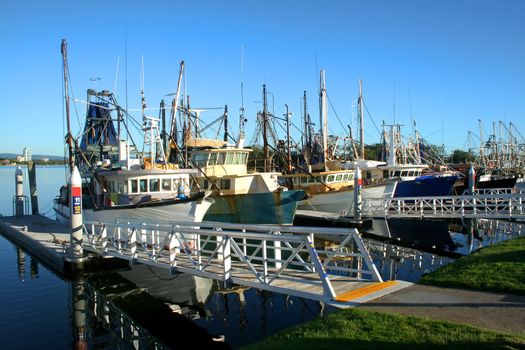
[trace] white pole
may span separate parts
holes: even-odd
[[[24,209],[23,186],[23,172],[20,166],[18,166],[15,172],[15,197],[16,195],[15,202],[15,215],[18,216],[23,216],[24,214]]]
[[[69,261],[81,269],[83,260],[83,229],[82,206],[82,187],[81,177],[76,165],[73,169],[70,180],[70,215],[71,221],[70,248]]]
[[[355,171],[354,178],[354,222],[356,222],[360,223],[362,220],[361,216],[362,210],[362,206],[361,187],[362,183],[361,172],[359,167],[356,163],[354,170]]]

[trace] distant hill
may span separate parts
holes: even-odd
[[[43,155],[33,154],[32,157],[33,160],[39,160],[43,158],[48,158],[51,160],[62,160],[63,158],[63,156],[46,155]],[[0,158],[5,159],[16,159],[19,154],[7,153],[0,153]]]

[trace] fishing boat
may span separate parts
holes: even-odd
[[[191,191],[191,176],[196,175],[197,171],[190,169],[179,169],[178,165],[167,161],[163,150],[158,125],[160,120],[144,115],[145,101],[143,92],[143,112],[142,129],[144,141],[142,152],[138,152],[136,147],[121,136],[121,129],[128,130],[123,117],[124,110],[119,106],[114,95],[105,90],[99,92],[88,88],[86,117],[84,129],[78,140],[73,138],[69,125],[69,106],[66,45],[65,39],[62,44],[62,51],[64,59],[64,73],[66,108],[68,131],[69,161],[71,172],[74,165],[78,166],[82,179],[82,197],[83,215],[86,220],[109,222],[119,219],[131,219],[165,221],[187,221],[200,222],[213,202],[206,198],[204,191]],[[64,222],[69,221],[70,215],[69,190],[66,184],[61,188],[59,197],[55,199],[54,208],[57,220]],[[118,123],[115,129],[114,119]]]
[[[292,224],[299,201],[306,198],[305,192],[301,190],[289,190],[278,182],[279,172],[247,172],[247,162],[251,149],[226,146],[222,148],[215,148],[195,149],[189,152],[193,163],[200,171],[197,181],[201,188],[213,191],[211,198],[215,201],[203,218],[207,221],[213,221],[258,224]]]
[[[191,166],[199,171],[196,181],[201,188],[212,193],[209,197],[215,200],[203,219],[207,221],[214,221],[253,224],[292,224],[294,219],[298,203],[306,197],[305,192],[297,189],[291,190],[279,184],[278,179],[280,173],[270,171],[256,172],[249,172],[247,164],[252,149],[244,148],[244,116],[240,116],[239,135],[234,144],[228,144],[227,115],[227,106],[221,118],[225,126],[225,136],[223,140],[196,137],[200,132],[190,132],[190,127],[185,134],[184,145]],[[191,109],[186,109],[188,115],[184,117],[188,126],[192,120],[196,123],[199,118],[191,116]]]

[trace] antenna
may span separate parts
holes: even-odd
[[[125,23],[125,93],[126,113],[126,125],[129,125],[128,106],[128,52],[127,31],[127,20]],[[130,142],[129,141],[129,132],[126,132],[126,141]]]
[[[145,86],[144,77],[144,63],[143,54],[141,57],[141,89],[142,115],[143,119],[145,116],[146,103],[144,90],[145,89],[144,84]]]
[[[393,91],[393,124],[397,123],[396,122],[396,107],[395,103],[396,97],[396,77],[394,74]]]
[[[244,130],[244,126],[247,120],[244,116],[244,98],[243,89],[244,67],[244,48],[242,43],[241,45],[241,80],[240,84],[241,92],[241,106],[240,110],[239,131],[238,144],[241,145],[241,143],[245,136]]]
[[[117,85],[119,69],[120,56],[118,56],[117,61],[116,73],[114,86],[113,93],[116,97],[117,88]]]
[[[244,105],[243,101],[244,101],[243,91],[243,87],[244,69],[244,51],[243,44],[241,44],[241,110],[243,113],[244,109]]]

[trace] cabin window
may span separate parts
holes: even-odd
[[[401,174],[401,176],[407,176],[408,174],[407,173],[409,172],[405,171],[402,171]]]
[[[234,159],[234,153],[232,152],[228,152],[227,154],[226,152],[226,157],[225,164],[234,164],[233,157]]]
[[[343,176],[344,175],[340,174],[338,175],[337,175],[335,180],[337,181],[341,181]]]
[[[399,177],[400,175],[400,171],[395,171],[393,176],[395,177]]]
[[[349,174],[344,174],[343,177],[343,181],[348,181],[348,178]]]
[[[209,156],[208,164],[211,165],[216,165],[217,161],[217,153],[211,153]]]
[[[292,180],[294,185],[297,185],[298,183],[298,178],[297,177],[293,177]]]
[[[204,189],[208,189],[209,185],[209,183],[207,179],[206,178],[203,182],[203,187]]]
[[[349,176],[349,181],[353,180],[354,178],[354,173],[350,173]]]
[[[118,193],[121,194],[126,194],[128,192],[127,189],[127,182],[120,181],[118,182],[117,183],[118,188]]]
[[[334,175],[328,175],[327,177],[327,181],[325,181],[329,183],[334,181]]]
[[[240,164],[240,154],[238,152],[234,152],[236,153],[233,153],[233,164]]]
[[[248,153],[243,153],[242,156],[242,164],[246,164],[247,162],[248,157]]]
[[[219,165],[223,165],[224,164],[224,160],[225,156],[224,153],[218,153],[217,156],[217,163],[215,164]]]
[[[171,191],[171,179],[162,179],[162,190],[165,191]]]
[[[130,186],[131,190],[130,193],[138,193],[138,181],[136,180],[130,180]]]
[[[385,179],[389,177],[388,174],[389,174],[388,171],[384,170],[383,173],[383,178],[385,178]]]
[[[316,182],[315,177],[311,176],[309,178],[309,182],[311,183],[315,183]]]
[[[147,187],[147,179],[140,179],[139,186],[140,184],[139,188],[140,186],[140,191],[141,193],[148,192]]]
[[[222,179],[224,180],[220,180],[220,188],[226,190],[232,189],[231,188],[231,180],[229,179]]]
[[[180,181],[177,177],[176,179],[172,179],[173,184],[172,187],[175,192],[178,188],[178,186]]]
[[[307,177],[304,176],[300,178],[301,184],[307,183]]]
[[[371,171],[367,171],[366,174],[366,179],[372,179],[372,175]]]
[[[316,176],[315,178],[315,182],[321,183],[322,181],[322,177],[320,176]]]
[[[159,190],[159,179],[155,178],[156,179],[150,179],[149,184],[149,188],[150,192],[158,192]]]
[[[207,159],[208,154],[198,153],[193,155],[193,161],[197,166],[202,167],[206,165]]]

